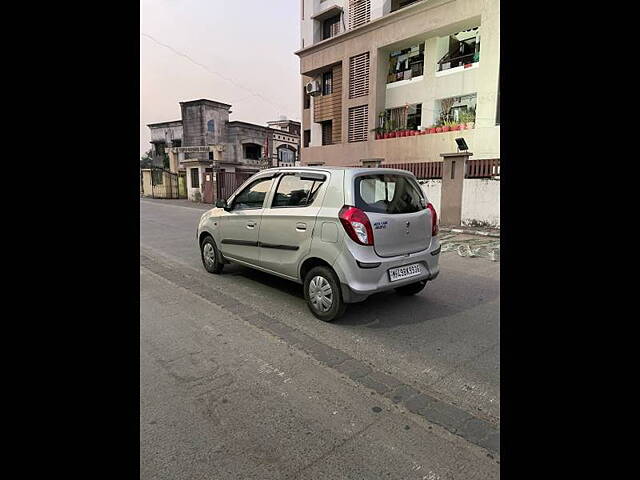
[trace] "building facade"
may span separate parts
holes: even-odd
[[[177,121],[149,124],[154,162],[166,153],[170,158],[170,171],[175,172],[184,171],[186,174],[188,198],[198,201],[202,198],[205,180],[213,177],[213,172],[240,173],[252,174],[263,168],[279,164],[292,165],[299,163],[300,145],[300,123],[282,118],[265,126],[239,121],[230,121],[231,105],[207,99],[180,102],[182,119]],[[162,162],[156,164],[161,167]]]
[[[157,123],[148,125],[151,137],[151,156],[153,160],[153,165],[159,167],[163,166],[165,156],[168,156],[168,149],[174,147],[180,147],[183,134],[182,120],[176,120],[174,121]]]
[[[271,164],[277,166],[295,166],[299,164],[300,144],[300,136],[301,126],[300,122],[289,120],[283,116],[279,120],[267,122],[269,128],[273,131],[272,140],[273,147],[270,151],[271,155]]]
[[[360,165],[366,160],[387,163],[441,161],[440,153],[456,151],[455,138],[463,137],[475,159],[500,157],[499,97],[500,35],[499,29],[500,3],[495,0],[301,0],[301,49],[295,53],[300,57],[302,108],[302,139],[301,160],[303,164]],[[445,131],[435,134],[436,126]]]

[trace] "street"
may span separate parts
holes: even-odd
[[[140,432],[141,478],[168,479],[205,478],[386,478],[434,480],[499,478],[500,384],[500,264],[487,258],[465,258],[452,251],[442,251],[440,276],[415,297],[401,297],[391,293],[376,294],[362,303],[349,305],[344,316],[334,323],[324,323],[313,317],[306,307],[300,285],[237,265],[226,265],[222,275],[210,275],[203,269],[195,239],[197,223],[206,206],[169,201],[140,199],[140,223]]]

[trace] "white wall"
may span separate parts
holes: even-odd
[[[441,192],[442,180],[438,179],[432,180],[426,180],[420,181],[423,190],[428,200],[434,207],[439,218],[440,216]]]
[[[500,227],[500,180],[490,179],[465,179],[463,186],[462,211],[461,213],[463,225],[470,225]]]
[[[192,201],[201,201],[202,197],[202,175],[204,171],[204,167],[197,166],[199,167],[189,166],[191,167],[186,167],[187,193],[188,199]],[[199,181],[200,185],[198,188],[193,188],[191,181],[191,168],[198,168]]]

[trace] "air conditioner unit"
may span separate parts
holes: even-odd
[[[308,83],[307,83],[305,87],[305,90],[307,94],[314,96],[319,95],[321,90],[320,89],[320,85],[318,81],[312,81]]]

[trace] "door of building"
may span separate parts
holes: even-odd
[[[203,183],[203,203],[213,204],[214,202],[215,183],[213,169],[211,168],[206,168],[203,174],[202,185]]]

